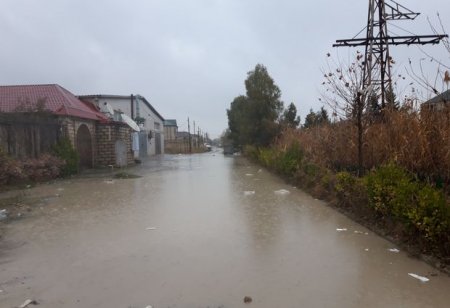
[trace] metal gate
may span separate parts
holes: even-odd
[[[92,163],[93,159],[92,154],[92,140],[90,132],[87,126],[83,124],[78,128],[76,142],[77,149],[80,159],[79,164],[81,168],[92,168],[93,164]]]
[[[116,162],[116,166],[121,167],[123,167],[127,165],[127,157],[126,146],[125,142],[121,140],[117,140],[115,144],[115,150]]]
[[[142,158],[146,157],[148,153],[147,152],[147,148],[148,140],[147,142],[148,137],[147,132],[143,131],[142,131],[140,132],[139,133],[139,157]]]
[[[161,133],[155,133],[155,153],[156,155],[161,154]]]

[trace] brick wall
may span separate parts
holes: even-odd
[[[120,140],[124,142],[126,146],[126,156],[127,164],[129,165],[134,163],[134,159],[133,154],[131,147],[131,129],[126,125],[120,123],[116,123],[102,124],[98,123],[96,127],[97,134],[96,136],[97,150],[96,148],[97,155],[96,159],[95,164],[100,167],[101,166],[116,165],[116,159],[115,146],[117,141]]]

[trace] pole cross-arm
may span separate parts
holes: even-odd
[[[447,39],[449,35],[444,34],[440,35],[432,35],[410,36],[394,36],[396,37],[387,36],[383,38],[378,37],[372,38],[361,38],[347,39],[337,40],[333,47],[348,47],[367,46],[372,43],[377,44],[387,43],[390,45],[418,45],[437,44],[446,37]]]
[[[386,17],[385,15],[386,20],[404,20],[406,19],[413,20],[421,14],[419,13],[414,12],[407,8],[392,0],[388,0],[390,1],[385,1],[385,9]]]

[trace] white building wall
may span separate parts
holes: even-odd
[[[156,134],[160,134],[161,138],[160,142],[161,150],[161,154],[164,154],[164,138],[163,119],[162,119],[150,109],[140,96],[133,96],[133,105],[134,113],[132,116],[131,107],[131,96],[109,96],[105,95],[104,97],[100,96],[87,99],[99,107],[106,102],[115,110],[119,110],[132,118],[141,117],[145,119],[145,121],[142,129],[152,136],[152,138],[147,140],[147,155],[156,155]]]

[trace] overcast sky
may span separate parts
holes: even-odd
[[[303,120],[310,108],[319,109],[321,105],[318,99],[321,87],[321,67],[325,66],[326,52],[333,52],[331,46],[336,39],[354,37],[366,24],[368,0],[316,0],[312,1],[290,0],[52,0],[0,0],[0,85],[57,83],[77,95],[91,94],[144,95],[166,119],[177,119],[180,130],[186,130],[188,116],[213,137],[218,136],[227,126],[226,110],[234,97],[245,93],[244,82],[247,73],[258,63],[264,64],[282,92],[282,99],[287,104],[294,101]],[[444,17],[444,27],[450,32],[450,0],[398,0],[405,6],[422,14],[415,22],[405,21],[397,24],[415,33],[430,34],[426,16],[436,21],[436,11]],[[414,47],[397,47],[390,51],[400,67],[405,66],[408,57],[419,58],[423,55]],[[428,49],[437,57],[446,57],[442,47]],[[339,57],[347,58],[354,50],[339,49]],[[395,28],[391,29],[399,34],[407,34]]]

